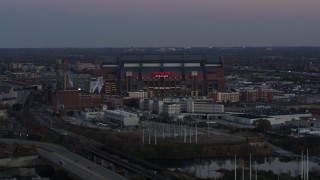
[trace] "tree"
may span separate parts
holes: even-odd
[[[253,124],[257,130],[262,131],[266,131],[271,130],[272,127],[270,121],[266,119],[261,119],[253,121]]]
[[[183,120],[184,122],[188,124],[194,122],[194,118],[190,115],[188,115],[184,117]]]
[[[12,109],[13,111],[17,112],[21,111],[23,106],[21,105],[23,104],[15,103],[17,104],[13,104]]]
[[[138,108],[139,106],[139,99],[124,99],[123,101],[123,105],[129,107],[133,107]]]
[[[284,125],[280,127],[279,128],[279,132],[284,135],[288,135],[292,134],[292,130],[291,129],[293,128],[289,125]]]
[[[171,120],[171,119],[168,113],[164,112],[163,112],[159,114],[159,118],[158,116],[160,122],[170,122]]]

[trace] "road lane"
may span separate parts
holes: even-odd
[[[21,140],[11,139],[0,139],[0,142],[11,143],[25,144],[27,145],[36,144],[38,148],[38,152],[40,156],[47,159],[60,166],[68,172],[72,174],[76,175],[83,179],[106,180],[115,180],[113,179],[122,180],[128,180],[124,177],[93,162],[69,151],[65,148],[61,146],[54,144],[47,143],[34,141]],[[66,164],[63,166],[58,162],[62,160]]]

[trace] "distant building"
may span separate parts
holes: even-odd
[[[239,92],[216,92],[214,93],[213,94],[213,100],[217,102],[239,102],[240,96]]]
[[[211,101],[201,100],[197,100],[190,99],[186,100],[186,112],[189,113],[208,113],[206,114],[215,113],[223,113],[224,111],[224,105],[214,103]],[[182,103],[183,108],[185,105],[185,103]]]
[[[94,120],[92,119],[100,120],[104,118],[104,111],[93,109],[89,109],[87,108],[83,111],[81,111],[81,116],[86,120]]]
[[[272,101],[273,97],[274,90],[272,89],[261,89],[263,88],[251,89],[245,88],[240,90],[240,101],[243,102],[251,102],[268,101]]]
[[[94,70],[98,68],[99,66],[92,63],[83,63],[77,62],[76,64],[75,62],[74,69],[74,70],[79,72],[85,70]]]
[[[102,64],[101,72],[105,81],[104,86],[104,95],[116,95],[125,96],[128,92],[143,91],[152,91],[155,97],[167,97],[198,96],[206,96],[213,91],[224,92],[224,70],[222,60],[201,54],[133,54],[129,55],[121,55],[115,61]]]
[[[163,111],[164,113],[168,113],[170,115],[177,115],[181,113],[181,111],[180,104],[173,104],[165,103],[163,106]]]
[[[32,63],[22,63],[22,71],[26,72],[30,71],[34,71],[36,66]]]
[[[306,114],[289,114],[273,115],[263,116],[247,114],[230,114],[225,116],[225,119],[234,123],[237,123],[245,125],[252,125],[252,124],[254,121],[264,119],[269,120],[271,125],[284,124],[287,122],[294,120],[299,120],[305,118],[309,118],[313,116],[309,113],[304,113]]]
[[[14,61],[16,62],[10,62],[8,65],[8,69],[12,71],[17,71],[22,69],[22,63],[18,62]]]
[[[84,91],[89,92],[90,88],[90,83],[92,76],[93,75],[87,74],[78,74],[72,73],[74,74],[70,74],[69,73],[68,78],[70,82],[67,83],[70,83],[71,82],[73,87],[71,88],[74,89],[78,89],[76,90],[80,89]]]
[[[304,104],[320,104],[320,95],[300,95],[296,97],[296,101],[299,103]]]
[[[252,125],[254,121],[258,120],[265,119],[270,121],[270,123],[273,122],[274,118],[266,116],[260,116],[248,114],[229,114],[231,115],[226,115],[225,118],[227,121],[231,121],[231,122],[240,124],[245,125]],[[280,122],[279,124],[281,124]]]
[[[140,98],[138,99],[152,98],[152,92],[137,91],[133,92],[128,92],[128,96],[131,98]]]
[[[164,102],[160,100],[156,100],[155,102],[154,100],[153,107],[153,112],[155,112],[157,114],[161,114],[163,112]]]
[[[64,111],[80,110],[81,109],[93,107],[101,105],[102,101],[102,97],[100,95],[88,94],[82,94],[77,90],[67,90],[63,91],[58,91],[54,93],[50,92],[50,96],[51,98],[49,99],[51,106],[55,112]]]
[[[113,108],[118,108],[123,106],[123,99],[121,98],[114,97],[106,99],[104,101],[105,105],[106,103],[109,107],[107,108],[115,109]]]
[[[115,125],[122,127],[133,126],[139,125],[139,122],[140,120],[137,114],[132,113],[120,110],[106,110],[105,113],[104,118],[105,116],[104,120],[109,123]]]
[[[3,109],[1,110],[0,111],[0,120],[7,120],[8,118],[8,116],[7,109]]]
[[[152,112],[153,111],[153,107],[154,101],[153,99],[140,99],[139,102],[139,109]]]
[[[18,92],[14,91],[14,87],[7,84],[0,84],[0,104],[7,105],[11,106],[16,103],[17,99],[17,93]]]
[[[294,94],[279,93],[275,93],[274,95],[273,93],[273,100],[278,101],[282,101],[280,100],[284,101],[288,101],[293,98],[297,96]]]
[[[56,88],[58,90],[67,90],[68,88],[68,64],[67,60],[63,59],[57,59],[56,62],[56,83],[57,81]]]

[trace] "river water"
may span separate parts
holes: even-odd
[[[235,159],[197,159],[195,160],[184,160],[165,162],[158,162],[158,164],[169,169],[173,171],[173,170],[177,169],[183,172],[190,173],[195,175],[200,178],[219,178],[222,174],[217,170],[221,169],[230,170],[234,170],[235,166]],[[271,171],[276,174],[289,173],[293,176],[298,176],[301,172],[301,159],[297,158],[285,159],[277,157],[265,157],[263,158],[252,158],[252,172],[254,175],[255,169],[255,162],[257,170]],[[249,158],[237,158],[237,172],[241,174],[242,164],[244,164],[244,169],[249,169],[250,165]],[[309,171],[315,170],[320,168],[319,164],[315,162],[309,161]]]

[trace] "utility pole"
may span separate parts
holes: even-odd
[[[163,140],[165,137],[165,131],[164,133],[165,129],[164,124],[163,126],[163,131],[162,129],[163,135]]]
[[[180,129],[181,139],[183,135],[182,134],[182,119],[179,124],[180,128]]]
[[[235,180],[237,180],[237,166],[236,163],[237,165],[236,157],[236,153],[235,155]]]
[[[209,121],[207,121],[207,135],[209,138]]]
[[[252,174],[251,169],[251,152],[250,154],[250,172],[249,179],[251,180],[252,178],[251,172]]]
[[[187,134],[186,130],[187,131],[186,127],[184,127],[184,143],[186,143],[186,138]]]
[[[150,136],[150,129],[148,129],[148,134],[149,146],[151,141]]]
[[[155,146],[157,143],[157,135],[156,128],[154,129],[155,135]]]
[[[143,127],[142,139],[144,145],[145,138],[144,140],[144,137],[145,129]]]
[[[176,138],[175,134],[176,136],[176,132],[175,125],[173,125],[173,129],[174,129],[173,133],[173,137]]]
[[[244,159],[242,162],[242,180],[244,180]]]
[[[257,161],[255,161],[255,180],[257,180]]]
[[[308,148],[307,150],[307,154],[306,167],[306,179],[308,180],[308,178],[309,176],[308,177],[309,171],[308,162],[309,164],[308,157]]]
[[[306,180],[307,169],[306,168],[306,161],[307,159],[305,154],[304,159],[304,180]]]
[[[189,127],[189,141],[191,144],[191,127]]]
[[[196,141],[195,139],[196,143],[196,145],[198,140],[197,135],[197,124],[195,125],[196,127],[195,126],[196,130]]]
[[[301,161],[301,179],[303,179],[304,175],[304,162],[303,164],[304,161],[303,152],[302,150]]]

